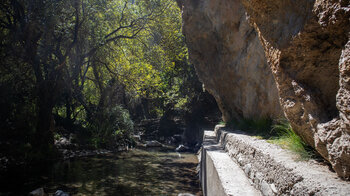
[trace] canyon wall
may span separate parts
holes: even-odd
[[[348,0],[240,0],[221,1],[213,0],[186,0],[179,3],[183,11],[183,29],[189,49],[190,57],[196,68],[198,74],[208,90],[213,94],[226,118],[270,116],[274,117],[279,116],[280,109],[277,103],[278,98],[282,108],[283,112],[297,134],[318,151],[332,166],[339,176],[346,178],[350,178],[350,33],[350,4]]]
[[[191,60],[195,67],[198,75],[208,91],[214,96],[223,115],[224,120],[239,119],[243,117],[248,118],[259,118],[272,117],[276,118],[282,115],[282,111],[279,104],[277,90],[273,77],[269,68],[265,57],[263,48],[259,41],[258,36],[254,28],[250,26],[245,16],[244,10],[241,4],[230,1],[204,0],[206,1],[187,0],[182,2],[183,8],[183,33],[185,34]]]

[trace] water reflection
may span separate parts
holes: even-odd
[[[61,162],[55,164],[45,183],[41,185],[49,193],[53,193],[59,189],[74,195],[175,195],[186,192],[201,196],[199,185],[195,171],[197,164],[196,156],[192,154],[179,154],[175,152],[162,152],[158,150],[148,151],[137,149],[131,151],[118,154],[110,154],[81,158],[69,161]]]

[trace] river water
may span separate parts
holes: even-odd
[[[40,181],[34,182],[38,179],[33,179],[25,187],[33,187],[34,183],[36,188],[43,187],[47,193],[52,194],[57,190],[62,190],[73,195],[155,195],[177,195],[180,193],[190,193],[196,195],[202,195],[198,179],[195,170],[198,163],[195,154],[185,153],[179,153],[163,149],[149,149],[145,150],[139,149],[133,149],[133,150],[116,154],[106,154],[74,159],[55,163],[50,169],[47,174],[40,176]]]

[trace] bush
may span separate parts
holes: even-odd
[[[131,135],[134,129],[134,124],[130,117],[128,110],[124,109],[120,106],[114,106],[116,107],[107,108],[101,111],[97,112],[92,120],[90,120],[89,127],[92,132],[92,136],[91,141],[95,148],[102,148],[115,149],[121,146],[125,147],[129,145],[133,142]]]

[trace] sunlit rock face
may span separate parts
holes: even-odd
[[[265,57],[263,48],[260,43],[256,32],[249,24],[246,18],[244,10],[239,1],[195,0],[185,0],[179,5],[183,7],[183,33],[185,34],[190,54],[190,58],[196,69],[197,73],[207,90],[214,96],[223,115],[224,120],[239,119],[243,117],[248,118],[260,118],[271,117],[276,118],[282,115],[282,111],[278,99],[277,88]]]
[[[216,98],[224,114],[228,118],[239,116],[254,116],[265,115],[278,116],[280,110],[276,104],[277,100],[276,85],[282,110],[294,129],[307,143],[315,148],[332,166],[339,176],[346,178],[350,178],[350,24],[350,4],[348,0],[232,0],[228,1],[202,0],[187,0],[182,3],[183,9],[184,31],[190,51],[192,61],[195,65],[198,73],[206,87]],[[271,71],[275,81],[272,78]]]
[[[282,107],[293,128],[306,142],[312,146],[326,159],[332,164],[334,170],[342,177],[349,178],[350,174],[350,74],[350,44],[349,39],[350,21],[350,6],[348,0],[319,0],[315,1],[307,0],[296,1],[292,0],[241,0],[245,8],[252,24],[258,33],[271,69],[276,81]]]

